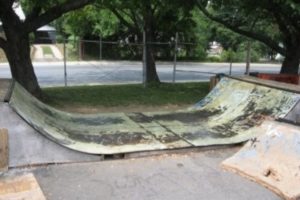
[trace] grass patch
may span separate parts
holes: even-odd
[[[43,46],[42,48],[43,52],[43,55],[52,55],[52,51],[51,47],[47,46]]]
[[[65,87],[44,88],[43,91],[46,96],[45,103],[58,107],[64,107],[65,105],[72,106],[105,106],[109,107],[120,106],[141,105],[150,106],[160,106],[170,104],[182,105],[185,104],[192,104],[203,98],[208,92],[209,85],[206,83],[178,83],[174,84],[168,83],[163,83],[158,86],[156,86],[145,88],[140,84],[120,85],[83,86]]]

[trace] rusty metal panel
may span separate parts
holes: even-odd
[[[259,135],[258,137],[251,140],[236,154],[222,163],[223,168],[232,171],[248,178],[268,188],[285,199],[300,199],[300,127],[289,124],[272,121],[265,121],[261,127],[257,127],[256,130]]]
[[[120,113],[87,115],[73,114],[60,111],[46,105],[33,97],[29,94],[18,84],[15,85],[10,104],[20,116],[40,132],[57,143],[72,149],[84,152],[98,154],[110,154],[152,150],[225,144],[239,143],[247,140],[255,135],[253,128],[259,126],[264,120],[266,116],[277,118],[285,116],[299,100],[299,94],[282,90],[262,86],[225,77],[221,81],[208,96],[194,106],[186,110],[174,112],[132,113],[128,114]]]

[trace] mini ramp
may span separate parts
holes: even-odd
[[[299,100],[300,96],[296,91],[289,91],[271,86],[267,86],[261,85],[260,81],[254,81],[248,78],[242,79],[237,79],[228,77],[224,77],[216,87],[212,90],[208,96],[192,107],[186,110],[174,112],[130,113],[119,113],[88,115],[74,114],[63,112],[55,109],[41,102],[32,96],[23,88],[17,83],[14,84],[10,101],[10,106],[26,121],[42,134],[57,143],[74,150],[94,154],[112,154],[142,151],[180,148],[239,143],[248,140],[256,135],[256,128],[264,121],[266,117],[279,118],[285,117],[294,107]]]

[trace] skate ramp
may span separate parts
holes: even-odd
[[[300,162],[300,130],[299,126],[295,126],[290,124],[272,121],[265,121],[261,127],[257,128],[257,132],[261,135],[250,141],[236,154],[222,163],[223,168],[241,175],[268,188],[280,196],[285,199],[300,199],[300,168],[299,170]]]
[[[295,91],[290,91],[262,85],[252,80],[240,80],[228,77],[224,77],[216,87],[211,91],[209,95],[194,106],[184,111],[170,112],[135,113],[118,113],[87,115],[75,114],[68,113],[57,110],[43,103],[32,96],[23,88],[17,82],[14,86],[10,102],[11,107],[27,122],[42,134],[55,142],[68,148],[83,152],[94,154],[112,154],[142,151],[180,148],[240,143],[253,137],[258,133],[254,130],[264,121],[266,117],[277,118],[283,118],[291,111],[299,100],[300,95]]]

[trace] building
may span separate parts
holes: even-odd
[[[47,25],[44,26],[40,28],[34,33],[35,37],[34,43],[39,44],[51,44],[56,42],[56,30],[54,27]],[[26,18],[26,17],[20,3],[14,3],[13,6],[15,12],[19,17],[20,19],[24,21]],[[1,37],[5,37],[5,34],[4,34],[1,21],[0,22],[0,35]]]

